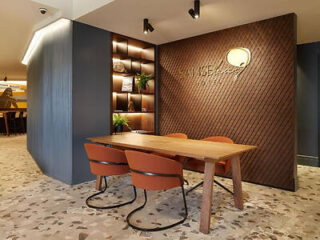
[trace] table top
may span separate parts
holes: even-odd
[[[206,141],[187,139],[183,139],[170,137],[151,135],[147,135],[132,133],[127,133],[127,134],[103,136],[86,138],[94,143],[107,144],[135,149],[139,150],[152,151],[194,158],[205,161],[217,161],[224,160],[229,158],[254,149],[258,147],[257,146],[223,143]]]

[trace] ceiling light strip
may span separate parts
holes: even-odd
[[[22,64],[27,65],[32,56],[32,55],[38,46],[44,36],[49,33],[60,29],[68,25],[71,21],[67,19],[63,18],[60,19],[50,24],[45,27],[40,29],[35,32],[26,52],[21,62]]]

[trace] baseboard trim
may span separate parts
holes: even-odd
[[[300,165],[312,166],[316,167],[320,167],[320,162],[318,157],[305,155],[299,155],[298,153],[297,158],[297,163]]]

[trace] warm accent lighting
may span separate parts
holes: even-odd
[[[62,18],[50,24],[45,27],[40,29],[35,32],[32,39],[24,56],[21,63],[25,65],[27,65],[33,53],[41,41],[42,39],[47,33],[55,31],[66,26],[70,23],[70,20]]]
[[[251,54],[250,50],[246,48],[238,47],[239,48],[234,48],[229,50],[226,57],[228,63],[235,67],[239,67],[244,68],[250,63],[251,58]]]
[[[116,79],[123,79],[123,76],[119,75],[117,75],[113,74],[113,78]]]
[[[143,24],[144,22],[143,27],[143,31],[145,35],[146,33],[147,35],[148,31],[153,32],[154,30],[154,29],[151,24],[150,24],[148,19],[146,18],[145,17]]]
[[[200,0],[195,0],[194,3],[194,9],[190,9],[189,12],[189,14],[193,17],[191,18],[198,19],[200,16]]]
[[[128,44],[128,49],[135,51],[141,51],[144,49],[141,48],[129,45]]]
[[[141,52],[139,51],[145,50],[143,48],[130,45],[128,45],[128,49],[134,51]],[[112,41],[113,46],[117,47],[115,46],[119,45],[123,44],[116,41]]]

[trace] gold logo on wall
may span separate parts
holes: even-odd
[[[246,68],[249,64],[251,60],[251,53],[249,49],[241,47],[237,47],[229,50],[226,54],[225,58],[221,59],[217,64],[210,64],[202,65],[198,67],[185,70],[180,70],[181,77],[202,77],[211,76],[215,77],[224,74],[234,74],[233,80],[237,80],[240,75]]]

